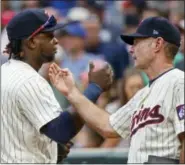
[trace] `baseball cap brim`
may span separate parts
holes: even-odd
[[[151,36],[141,34],[139,33],[132,33],[134,34],[125,35],[123,34],[120,36],[122,40],[126,43],[130,45],[133,45],[135,37],[136,38],[147,38]]]
[[[64,28],[66,26],[70,24],[78,23],[80,21],[76,21],[66,20],[68,21],[64,21],[55,25],[55,26],[48,28],[46,28],[42,31],[45,32],[52,32],[58,29]]]

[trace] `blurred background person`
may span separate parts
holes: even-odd
[[[50,6],[59,10],[61,15],[66,16],[70,9],[77,6],[77,0],[67,1],[62,1],[52,0],[48,0],[49,6]]]
[[[7,62],[8,60],[8,56],[1,54],[0,55],[1,61],[1,65]]]
[[[12,10],[10,5],[8,1],[2,1],[1,4],[1,30],[4,29],[4,28],[13,17],[15,16],[16,12],[13,10]]]
[[[51,15],[53,15],[56,19],[58,23],[63,21],[65,18],[66,17],[62,15],[58,9],[50,6],[46,6],[45,8],[44,6],[45,11]]]
[[[114,25],[103,22],[104,15],[106,3],[103,1],[99,2],[99,1],[94,2],[90,1],[82,1],[84,2],[80,2],[81,6],[82,7],[77,7],[70,9],[68,14],[67,17],[68,19],[81,21],[85,28],[87,32],[87,36],[85,46],[86,51],[89,53],[93,54],[102,58],[110,64],[111,64],[115,74],[115,78],[117,79],[121,78],[123,70],[129,65],[129,58],[127,50],[125,46],[119,37],[120,32],[115,27],[115,33],[113,30],[112,32],[113,28],[108,29],[109,25],[113,27]],[[113,35],[117,36],[113,38],[113,40],[108,37]],[[104,31],[104,33],[106,35],[102,35],[102,31]],[[104,36],[103,38],[101,37]]]
[[[64,68],[69,68],[73,74],[76,81],[77,85],[82,92],[84,88],[82,85],[81,74],[87,70],[88,68],[89,62],[94,60],[98,58],[92,54],[86,52],[85,49],[85,44],[87,35],[87,31],[86,30],[81,23],[74,23],[76,24],[71,24],[66,26],[64,29],[57,31],[56,35],[59,42],[59,45],[62,46],[65,52],[65,55],[63,59],[60,64],[61,67]]]
[[[23,9],[36,8],[40,8],[41,6],[40,1],[30,0],[26,1],[22,1],[22,5],[21,7],[22,11]]]
[[[108,42],[101,39],[101,32],[102,28],[101,23],[98,18],[96,14],[91,17],[91,18],[84,21],[83,22],[85,29],[86,27],[87,33],[87,38],[85,47],[87,52],[90,53],[95,54],[93,55],[99,56],[109,63],[112,67],[114,71],[115,78],[116,80],[120,79],[124,70],[129,64],[129,55],[125,44],[119,40],[114,41],[110,41]]]
[[[132,67],[129,67],[124,71],[123,76],[118,86],[117,87],[117,91],[119,95],[119,97],[118,99],[114,101],[109,103],[105,108],[109,113],[114,113],[115,111],[116,110],[126,104],[137,92],[138,91],[148,84],[148,78],[144,72],[142,72],[139,70]]]
[[[174,66],[179,69],[183,71],[184,71],[184,58],[185,54],[184,49],[185,45],[184,47],[184,39],[185,35],[184,22],[185,24],[184,20],[184,19],[180,21],[179,22],[177,25],[178,29],[179,28],[181,35],[181,45],[179,51],[175,57],[174,62]]]
[[[9,1],[2,1],[1,4],[1,55],[7,55],[2,52],[5,50],[6,46],[9,42],[7,35],[6,26],[10,20],[14,17],[16,13],[15,11],[11,9],[11,5],[10,5]]]
[[[105,17],[106,11],[107,1],[101,1],[87,0],[83,2],[82,7],[84,7],[88,9],[91,13],[97,15],[98,18],[100,22],[101,26],[101,30],[99,34],[102,41],[105,42],[115,42],[118,38],[120,34],[121,30],[119,26],[115,24],[112,24],[107,21],[106,21]]]
[[[149,17],[161,16],[167,18],[168,18],[168,11],[161,11],[161,10],[157,8],[147,7],[146,9],[145,7],[145,11],[144,9],[141,15],[141,20],[143,20]]]
[[[122,31],[124,32],[122,33],[126,33],[130,34],[134,32],[135,32],[137,27],[140,22],[140,17],[135,13],[131,13],[126,15],[125,16],[124,20],[125,24],[124,22],[124,27]],[[128,57],[129,65],[133,65],[133,61],[132,57],[128,55]],[[132,45],[129,45],[125,43],[124,42],[127,51],[128,51],[128,54],[131,46]],[[123,69],[122,74],[124,71]]]
[[[68,12],[66,17],[71,20],[81,21],[82,22],[88,20],[93,16],[88,9],[87,9],[83,7],[75,7],[71,8]]]
[[[172,1],[166,2],[166,6],[168,6],[169,12],[169,17],[168,17],[170,21],[174,24],[178,24],[180,21],[180,20],[184,19],[184,1],[176,1],[170,0]],[[164,9],[166,8],[165,6]]]

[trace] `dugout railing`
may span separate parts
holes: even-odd
[[[64,161],[59,164],[126,164],[127,162],[128,152],[128,148],[121,149],[117,148],[113,149],[71,149],[71,150],[67,158],[63,160]]]

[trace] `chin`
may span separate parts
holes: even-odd
[[[135,63],[134,66],[136,69],[140,69],[143,70],[147,68],[143,65]]]
[[[55,57],[54,56],[47,59],[49,63],[50,62],[51,62],[55,60]]]
[[[43,62],[45,63],[54,61],[55,57],[55,55],[42,55]]]

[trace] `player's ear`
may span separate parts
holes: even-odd
[[[163,38],[159,37],[157,39],[156,37],[154,44],[152,45],[155,53],[159,52],[160,51],[162,47],[164,42]]]
[[[36,48],[36,44],[37,42],[34,37],[33,38],[27,39],[25,41],[26,46],[30,49],[35,49]]]

